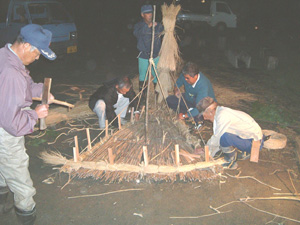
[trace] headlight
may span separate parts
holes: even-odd
[[[70,40],[76,40],[77,38],[77,31],[72,31],[74,32],[70,32]]]

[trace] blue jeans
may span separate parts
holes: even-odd
[[[237,135],[225,132],[221,137],[220,142],[220,146],[223,147],[227,147],[232,146],[244,152],[251,153],[251,151],[252,143],[253,139],[243,139],[241,138]],[[263,138],[261,141],[260,151],[261,150],[264,142]]]

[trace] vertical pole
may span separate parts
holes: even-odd
[[[108,138],[108,120],[105,120],[105,137]]]
[[[148,157],[147,146],[143,146],[143,154],[145,166],[148,166],[148,161],[149,163]]]
[[[76,135],[74,138],[75,145],[75,149],[73,147],[74,161],[74,163],[76,159],[76,163],[79,159],[79,151],[78,142],[78,138]],[[75,150],[75,154],[74,153]]]
[[[205,145],[205,162],[209,162],[210,161],[209,158],[209,146],[207,145]]]
[[[177,143],[175,146],[175,155],[176,165],[179,166],[180,166],[180,161],[179,150],[179,146]]]
[[[149,100],[150,86],[151,76],[152,66],[155,66],[151,63],[153,63],[153,50],[154,42],[155,24],[156,6],[157,5],[153,5],[153,12],[152,29],[152,37],[151,48],[151,52],[149,60],[149,64],[148,73],[149,73],[148,78],[147,95],[146,102],[146,109],[145,126],[145,142],[147,145],[148,139],[148,116]]]
[[[76,147],[73,147],[73,158],[74,162],[78,162],[78,159],[76,151]]]
[[[88,150],[91,150],[92,149],[90,135],[89,128],[86,128],[87,139],[88,143]]]
[[[121,123],[120,113],[118,116],[118,122],[119,130],[123,129],[122,128]]]

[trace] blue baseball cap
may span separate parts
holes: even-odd
[[[141,12],[142,14],[147,13],[152,13],[153,11],[152,5],[143,5],[141,8]]]
[[[52,37],[52,33],[48,30],[43,28],[42,26],[35,24],[30,24],[21,28],[20,33],[24,41],[24,42],[28,43],[37,48],[44,57],[50,60],[52,60],[56,59],[56,54],[49,48],[51,41]]]

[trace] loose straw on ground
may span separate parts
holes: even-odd
[[[225,174],[228,175],[230,177],[238,179],[242,179],[249,178],[254,180],[260,183],[261,184],[262,184],[276,190],[281,191],[281,189],[274,187],[270,185],[264,183],[260,181],[254,177],[250,176],[244,176],[240,177],[239,174],[240,176],[240,172],[237,176],[233,176],[227,173]]]
[[[125,190],[121,190],[109,192],[97,194],[90,195],[86,195],[76,196],[68,197],[68,199],[82,198],[89,197],[94,197],[107,195],[112,194],[124,192],[135,191],[141,191],[145,189],[123,189]]]

